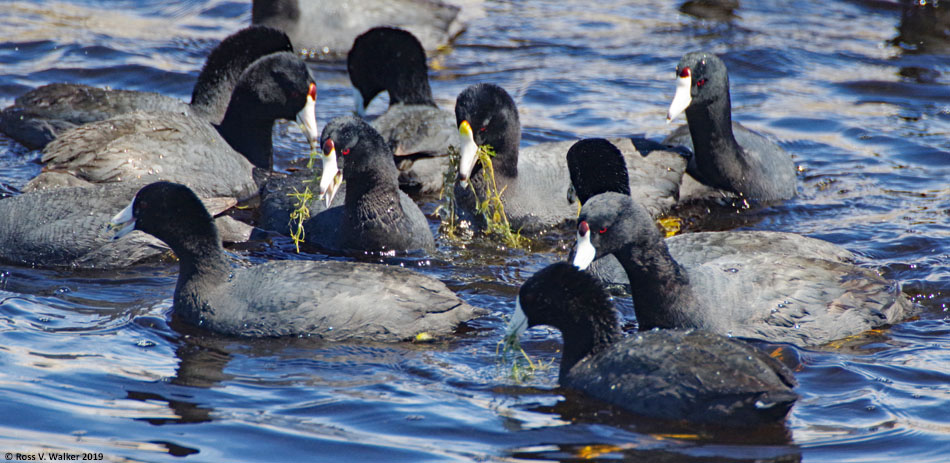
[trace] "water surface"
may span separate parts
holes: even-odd
[[[796,369],[801,397],[783,426],[742,432],[657,422],[616,411],[556,388],[556,367],[540,372],[524,384],[512,381],[498,365],[495,348],[519,285],[536,270],[564,257],[563,246],[548,242],[540,253],[511,252],[484,242],[461,248],[444,241],[431,259],[392,259],[444,280],[467,301],[494,311],[451,341],[425,345],[328,344],[312,339],[243,340],[212,335],[176,322],[169,316],[177,266],[164,261],[121,272],[59,271],[0,267],[0,452],[102,452],[108,459],[128,461],[577,461],[587,459],[657,461],[946,461],[950,452],[950,264],[950,59],[920,47],[895,43],[901,16],[896,3],[857,1],[745,1],[732,22],[703,21],[680,13],[672,1],[599,2],[523,0],[470,2],[472,24],[451,49],[433,59],[433,92],[446,109],[465,86],[493,81],[508,89],[520,107],[525,144],[587,137],[640,134],[660,140],[670,129],[663,119],[673,92],[673,70],[682,53],[702,48],[722,55],[730,71],[735,118],[777,139],[801,167],[801,196],[780,205],[748,211],[684,211],[688,230],[736,228],[791,231],[835,242],[859,254],[866,266],[900,282],[923,309],[918,318],[819,349],[782,348],[783,358]],[[250,22],[249,3],[220,0],[161,1],[151,0],[5,2],[0,22],[0,105],[41,84],[63,81],[159,92],[187,99],[206,54],[220,39]],[[348,80],[339,63],[313,65],[320,88],[319,123],[352,110]],[[37,155],[0,136],[0,181],[18,187],[38,172]],[[247,260],[323,258],[314,254],[294,255],[289,240],[274,240],[235,252]],[[278,167],[306,153],[304,138],[294,125],[278,126]],[[558,334],[538,327],[529,331],[525,349],[543,362],[557,359]],[[384,97],[369,108],[375,114],[386,108]]]

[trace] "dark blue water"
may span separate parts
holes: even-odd
[[[860,254],[865,265],[899,281],[924,310],[917,319],[817,350],[783,348],[783,357],[796,368],[801,397],[783,426],[743,433],[654,422],[612,410],[556,389],[556,367],[540,372],[524,384],[511,380],[495,354],[518,285],[540,267],[565,257],[562,249],[534,254],[501,251],[484,244],[462,249],[444,242],[429,261],[401,261],[445,281],[471,303],[494,311],[453,341],[431,345],[324,344],[311,339],[241,340],[216,336],[169,321],[176,265],[160,263],[120,272],[66,272],[0,266],[0,452],[101,452],[106,459],[128,461],[467,461],[476,460],[801,461],[948,461],[950,457],[950,120],[950,58],[891,41],[899,34],[900,10],[893,2],[747,0],[731,23],[705,22],[679,13],[673,1],[610,2],[522,0],[469,2],[474,20],[454,48],[434,59],[433,91],[447,109],[465,86],[485,80],[503,85],[519,103],[526,144],[588,136],[641,134],[660,139],[670,130],[663,119],[673,92],[673,70],[682,53],[700,48],[722,54],[730,70],[735,119],[772,135],[793,155],[801,170],[801,196],[782,205],[720,217],[695,210],[684,214],[688,230],[740,228],[791,231],[832,241]],[[223,37],[249,23],[249,3],[218,0],[171,2],[153,0],[49,1],[3,2],[0,26],[0,105],[38,85],[61,81],[161,92],[187,99],[207,52]],[[319,86],[318,121],[351,111],[350,89],[341,65],[314,66]],[[0,136],[0,181],[20,187],[39,170],[37,155]],[[279,167],[306,153],[303,136],[294,125],[279,126]],[[541,361],[556,359],[559,339],[551,330],[532,329],[524,346]],[[275,241],[235,252],[252,260],[317,257],[293,254],[290,241]],[[371,106],[370,113],[385,109],[384,98]]]

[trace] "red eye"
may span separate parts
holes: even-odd
[[[607,230],[607,228],[605,227],[599,230],[599,234],[604,234]]]
[[[485,132],[487,129],[487,127],[481,127],[479,130],[479,132]]]
[[[682,78],[689,77],[690,75],[690,69],[689,67],[685,67],[679,72],[678,76]]]
[[[346,148],[341,151],[341,153],[344,157],[350,153],[350,149],[348,148]]]
[[[697,87],[701,87],[706,83],[706,79],[704,78],[701,79],[696,82]]]

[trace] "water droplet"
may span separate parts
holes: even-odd
[[[150,340],[141,340],[137,342],[136,341],[136,346],[139,347],[144,348],[148,348],[153,347],[157,345],[156,343]]]
[[[56,290],[56,293],[61,294],[66,294],[72,291],[67,287],[61,287]]]

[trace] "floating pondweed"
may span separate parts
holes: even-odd
[[[518,383],[524,382],[531,378],[536,371],[542,371],[547,369],[551,365],[550,361],[546,363],[539,360],[533,361],[521,346],[518,337],[508,335],[496,345],[496,354],[499,358],[498,361],[500,366],[511,365],[503,368],[509,368],[506,376]]]
[[[483,181],[479,183],[483,192],[476,191],[475,182],[463,181],[462,187],[469,189],[474,199],[475,212],[484,219],[484,234],[501,238],[505,246],[512,248],[525,248],[530,243],[517,231],[513,231],[504,209],[502,198],[505,188],[499,189],[496,182],[492,159],[495,155],[494,149],[488,145],[483,145],[473,149],[474,143],[463,145],[463,149],[472,149],[476,153],[464,153],[469,156],[474,155],[483,172]],[[457,174],[463,153],[455,147],[449,149],[449,168],[445,173],[440,199],[442,203],[437,210],[442,222],[440,229],[448,238],[459,239],[460,222],[456,209],[455,189]],[[471,139],[471,127],[464,120],[460,127],[460,134],[463,139]]]
[[[309,207],[314,198],[324,200],[327,208],[331,203],[342,182],[342,175],[337,166],[336,155],[332,141],[328,140],[324,148],[324,154],[320,155],[315,149],[310,152],[307,168],[312,170],[316,159],[320,158],[322,162],[320,175],[314,174],[313,178],[304,181],[305,186],[302,192],[295,187],[293,192],[287,195],[295,198],[294,209],[290,214],[290,224],[291,236],[299,254],[299,244],[305,240],[304,224],[311,216]],[[310,186],[315,183],[319,185],[319,194],[315,195]]]

